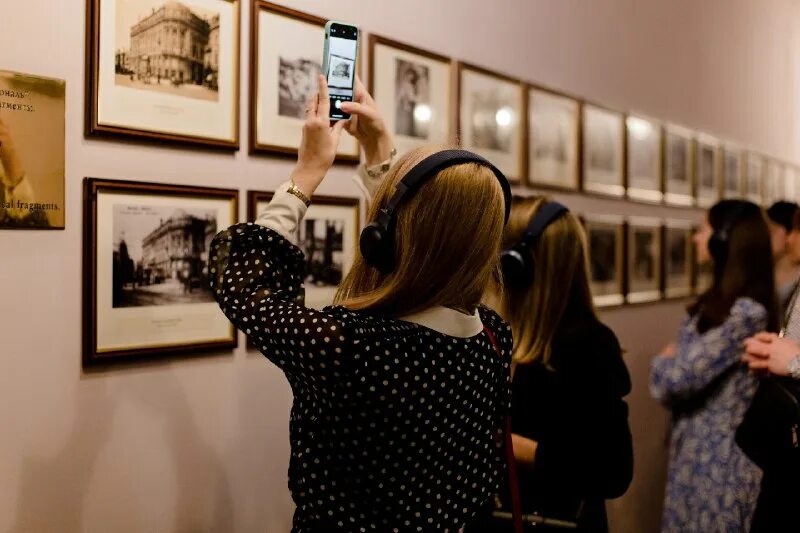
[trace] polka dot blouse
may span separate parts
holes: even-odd
[[[452,337],[413,323],[332,307],[319,311],[303,307],[304,258],[301,251],[272,229],[251,223],[236,225],[214,237],[209,268],[216,299],[228,318],[258,346],[267,358],[284,371],[295,395],[290,424],[291,454],[288,483],[297,507],[293,531],[455,531],[464,526],[494,497],[505,478],[505,464],[497,446],[509,404],[508,367],[512,342],[509,329],[492,310],[480,309],[481,320],[494,334],[504,356],[500,359],[485,332],[470,338]]]

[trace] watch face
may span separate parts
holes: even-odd
[[[800,353],[791,360],[787,366],[788,373],[795,379],[800,379]]]

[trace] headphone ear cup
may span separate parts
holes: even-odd
[[[523,285],[525,281],[529,278],[529,267],[528,263],[525,259],[523,252],[516,247],[504,251],[501,254],[500,260],[504,283],[511,286],[518,286]]]
[[[359,245],[361,253],[367,264],[377,269],[383,273],[387,273],[391,271],[394,263],[393,253],[391,240],[385,228],[379,222],[371,222],[362,230],[359,241]]]

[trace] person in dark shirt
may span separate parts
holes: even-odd
[[[504,270],[504,289],[491,297],[502,317],[511,324],[514,339],[511,420],[515,456],[517,460],[523,513],[577,524],[579,531],[603,532],[608,530],[604,501],[624,495],[631,481],[633,465],[631,435],[628,423],[628,407],[623,398],[631,391],[631,382],[616,335],[598,319],[593,306],[587,267],[585,236],[579,220],[565,209],[539,196],[514,200],[510,219],[504,235],[504,248],[516,250],[525,260],[525,269],[512,276]],[[538,231],[531,231],[537,225],[536,216],[546,210],[555,215],[548,221],[538,220]],[[547,530],[538,525],[536,531]]]

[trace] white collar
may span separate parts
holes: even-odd
[[[413,323],[433,330],[443,334],[455,337],[466,338],[475,336],[482,332],[483,325],[477,309],[473,315],[468,315],[450,308],[442,306],[436,306],[431,308],[398,318],[400,320]]]

